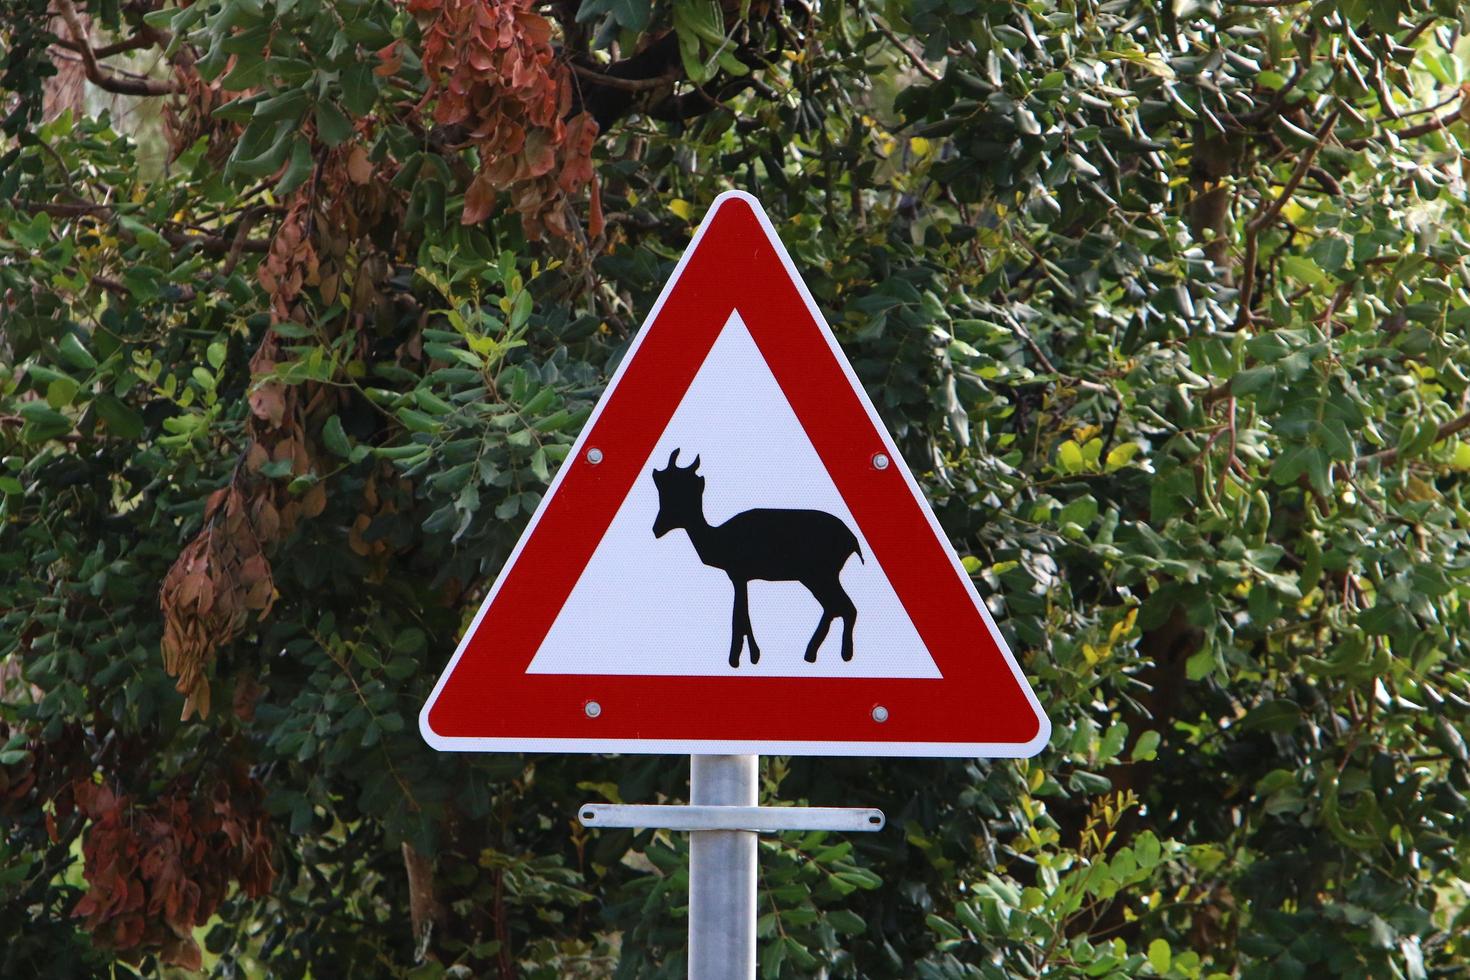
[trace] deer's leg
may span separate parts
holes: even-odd
[[[732,668],[738,668],[741,649],[749,628],[747,585],[745,581],[732,579],[734,594],[732,614],[731,644],[729,658],[729,663]],[[754,655],[751,662],[755,662]]]
[[[743,637],[748,640],[749,648],[749,660],[752,665],[757,664],[760,658],[760,651],[754,635],[748,605],[748,582],[741,582],[738,587],[739,605],[739,612],[741,619],[739,629]]]
[[[833,587],[833,607],[836,612],[843,620],[842,647],[841,654],[843,661],[851,661],[854,655],[853,635],[856,617],[856,608],[850,597],[841,586],[840,581],[834,578]]]
[[[749,615],[748,600],[744,608],[745,615],[745,635],[749,644],[749,657],[751,664],[755,664],[759,662],[760,656],[760,651],[755,637],[753,631],[753,627]]]
[[[807,646],[804,659],[811,664],[816,662],[819,647],[827,635],[834,616],[824,608],[822,618],[819,623]]]
[[[836,615],[834,608],[833,595],[827,583],[802,581],[822,606],[822,616],[807,646],[804,659],[809,663],[816,663],[819,648],[829,632],[830,626]]]

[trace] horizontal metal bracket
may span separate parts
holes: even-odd
[[[708,805],[634,805],[589,803],[579,808],[578,815],[583,825],[590,828],[636,828],[690,831],[726,830],[764,832],[825,830],[830,831],[877,831],[883,829],[887,820],[881,810],[874,808],[778,807]]]

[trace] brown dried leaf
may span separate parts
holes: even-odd
[[[463,212],[461,218],[462,225],[474,225],[483,221],[493,213],[495,202],[495,190],[486,171],[482,171],[471,183],[466,192]]]
[[[192,712],[197,711],[201,720],[207,719],[210,711],[210,688],[207,680],[201,676],[197,680],[190,691],[186,695],[183,709],[181,715],[181,721],[189,721]]]
[[[346,167],[349,178],[354,184],[363,185],[367,184],[371,177],[373,169],[365,149],[359,145],[353,145],[347,156]]]
[[[268,422],[273,427],[279,427],[284,419],[286,408],[284,389],[280,383],[271,381],[260,384],[249,394],[249,402],[252,412],[256,417]]]
[[[590,186],[590,201],[588,227],[588,237],[595,239],[601,236],[605,227],[599,181],[594,173]]]
[[[371,546],[363,536],[363,532],[371,525],[371,518],[365,514],[359,514],[349,531],[348,540],[349,547],[358,555],[365,557],[370,554]]]
[[[324,510],[327,498],[325,484],[317,481],[303,496],[301,501],[303,517],[311,518],[316,517]]]
[[[375,53],[381,62],[374,70],[374,74],[380,77],[390,77],[396,74],[402,68],[403,56],[398,50],[399,42],[395,40]]]

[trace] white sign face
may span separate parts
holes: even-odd
[[[942,676],[899,600],[736,309],[727,322],[528,668],[528,672],[553,674],[732,675],[726,639],[731,633],[734,595],[730,578],[720,569],[702,564],[686,530],[676,529],[656,538],[653,531],[660,503],[652,472],[665,466],[677,449],[679,467],[699,459],[698,474],[704,476],[703,514],[715,527],[753,508],[805,509],[829,513],[853,531],[861,550],[843,563],[839,581],[857,609],[851,662],[841,660],[841,624],[835,621],[812,664],[804,659],[805,648],[822,616],[822,605],[801,582],[753,580],[748,585],[748,614],[760,653],[756,663],[741,655],[737,672],[754,676],[938,678]]]

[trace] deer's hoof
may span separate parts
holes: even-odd
[[[758,664],[760,657],[760,653],[758,649],[752,648],[749,657],[751,664]]]
[[[853,649],[845,648],[842,652],[842,660],[846,662],[852,660],[854,655]]]

